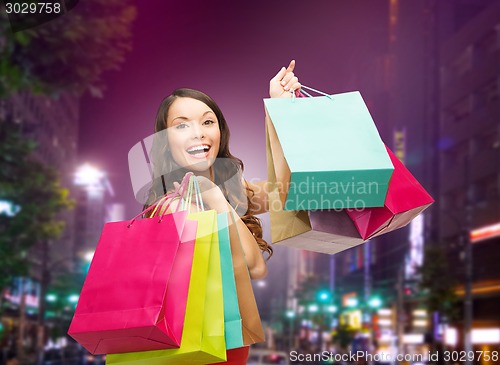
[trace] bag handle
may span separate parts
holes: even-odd
[[[185,210],[187,205],[188,212],[192,211],[191,210],[192,200],[193,195],[195,196],[195,200],[197,212],[204,211],[204,206],[198,180],[193,174],[189,180],[187,195],[187,202],[182,201],[182,209]]]
[[[187,173],[181,183],[176,189],[173,193],[164,196],[137,215],[130,221],[127,227],[130,228],[137,218],[142,215],[153,209],[152,215],[153,217],[160,205],[166,200],[177,196],[181,196],[181,197],[185,194],[188,182],[193,173]],[[168,209],[172,202],[172,199],[166,207],[160,218],[159,222],[161,222],[163,216]],[[178,205],[177,210],[178,212],[179,207]],[[182,189],[182,192],[179,191]]]
[[[301,85],[301,88],[299,92],[299,97],[304,97],[305,94],[308,97],[313,97],[310,93],[305,91],[304,89],[323,95],[332,100],[334,99],[328,94],[318,90],[312,88],[304,85]],[[295,96],[295,93],[293,93],[292,98],[296,97]]]
[[[173,201],[176,197],[180,197],[182,199],[186,193],[186,192],[188,185],[189,180],[192,175],[192,173],[187,173],[184,177],[183,179],[176,190],[171,194],[166,195],[163,200],[171,198],[169,202],[165,207],[163,210],[162,215],[161,213],[160,218],[159,222],[161,222],[163,217],[166,213]],[[155,215],[157,210],[163,202],[162,202],[158,204],[157,204],[155,209],[152,214],[153,217]],[[180,204],[179,203],[175,212],[179,212],[180,208]],[[181,191],[182,188],[182,193]]]

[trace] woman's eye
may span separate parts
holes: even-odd
[[[183,129],[187,127],[187,124],[185,123],[181,123],[177,125],[174,127],[177,129]]]
[[[207,120],[203,123],[206,125],[214,124],[215,122],[212,120]]]

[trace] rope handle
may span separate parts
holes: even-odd
[[[304,85],[301,85],[301,88],[298,94],[298,97],[302,97],[303,98],[307,96],[308,97],[314,97],[310,93],[304,90],[305,89],[323,95],[332,100],[334,99],[328,94],[323,92]],[[292,98],[293,99],[295,99],[295,93],[293,93]]]
[[[172,198],[171,199],[167,205],[163,210],[162,215],[161,213],[159,222],[161,222],[163,217],[168,210],[168,209],[177,196],[178,197],[182,199],[184,195],[185,195],[189,180],[192,175],[192,173],[187,173],[179,185],[175,192],[164,197],[166,199]],[[152,214],[153,217],[156,213],[157,210],[161,205],[163,202],[161,204],[157,204],[155,209]],[[180,204],[179,203],[175,212],[178,212],[180,208]],[[182,188],[182,193],[181,191]]]
[[[181,183],[173,193],[164,196],[137,215],[130,221],[127,227],[130,227],[135,221],[138,217],[148,212],[153,209],[152,217],[156,213],[157,209],[166,200],[170,198],[174,198],[177,196],[181,196],[185,193],[186,187],[190,177],[194,174],[188,172]],[[173,201],[171,200],[164,211],[165,212]],[[164,212],[160,217],[160,223],[163,216]],[[182,188],[182,194],[180,191]]]
[[[204,204],[202,198],[201,192],[197,178],[193,174],[189,181],[186,203],[182,202],[183,210],[187,209],[184,204],[186,204],[188,212],[192,211],[191,210],[192,200],[194,194],[195,200],[195,204],[198,212],[205,210]]]

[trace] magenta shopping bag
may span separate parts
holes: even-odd
[[[86,279],[82,289],[79,301],[68,334],[93,354],[154,350],[180,347],[196,234],[196,222],[186,221],[187,213],[183,211],[147,219],[109,223],[105,225]]]
[[[406,226],[412,220],[430,206],[434,201],[433,199],[405,166],[399,160],[390,149],[386,146],[387,151],[394,166],[394,171],[389,186],[385,202],[383,207],[376,207],[360,209],[347,209],[347,213],[354,223],[361,236],[364,240],[372,238]]]

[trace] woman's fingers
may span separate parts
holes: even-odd
[[[293,77],[289,79],[289,81],[285,84],[284,89],[285,90],[287,91],[291,89],[294,85],[298,83],[298,78],[295,76],[293,76]]]
[[[292,72],[287,72],[285,76],[283,78],[280,83],[283,87],[286,86],[289,81],[294,77],[294,73]]]
[[[275,75],[271,81],[273,81],[280,82],[286,74],[287,70],[287,69],[284,68],[286,67],[282,67],[279,72]]]

